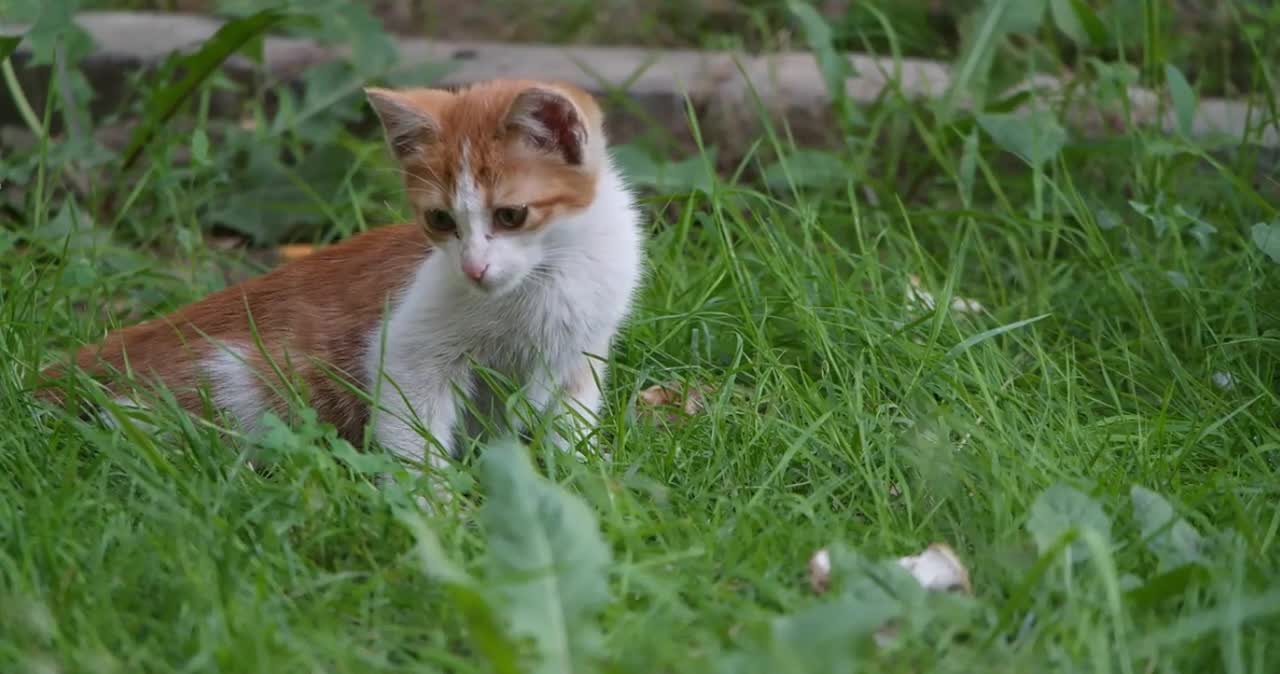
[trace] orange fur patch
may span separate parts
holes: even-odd
[[[310,404],[348,440],[359,444],[368,409],[340,380],[363,386],[366,342],[371,330],[378,324],[392,295],[410,282],[415,270],[431,251],[429,242],[417,226],[406,224],[379,228],[311,253],[267,274],[214,293],[169,315],[112,332],[101,343],[81,348],[75,355],[75,367],[104,382],[113,394],[119,390],[111,380],[116,373],[132,372],[140,381],[164,384],[187,411],[202,413],[200,363],[219,348],[208,339],[254,347],[254,330],[276,364],[307,386]],[[280,384],[262,354],[253,353],[248,363],[264,377],[263,393]],[[45,371],[46,386],[64,374],[61,367]],[[57,389],[47,389],[39,395],[50,401],[62,402]],[[281,401],[266,395],[272,406],[278,408]]]

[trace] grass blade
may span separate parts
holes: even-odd
[[[286,13],[273,9],[268,9],[224,24],[200,49],[179,61],[176,66],[186,72],[181,79],[158,91],[147,104],[144,119],[132,136],[124,153],[123,170],[130,168],[146,145],[154,138],[158,129],[168,122],[186,100],[233,54],[250,41],[262,34],[285,17]]]
[[[954,76],[942,102],[942,117],[946,118],[955,111],[958,98],[973,89],[976,81],[983,77],[990,64],[998,39],[1002,35],[1005,16],[1016,0],[995,0],[987,6],[971,41],[954,69]]]
[[[1196,95],[1183,74],[1176,66],[1170,64],[1166,66],[1166,80],[1177,118],[1179,131],[1186,137],[1190,138],[1196,105]]]
[[[948,351],[944,356],[944,360],[952,359],[976,345],[989,339],[1026,326],[1046,318],[1050,315],[1048,313],[993,328],[971,336],[967,338]]]
[[[22,36],[0,36],[0,60],[6,60],[14,52],[22,40]]]

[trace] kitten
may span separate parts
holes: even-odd
[[[214,406],[249,433],[258,428],[262,412],[282,407],[280,372],[302,381],[320,418],[334,425],[342,437],[359,446],[370,422],[376,442],[411,462],[439,466],[460,452],[460,437],[473,437],[485,420],[506,431],[528,426],[505,412],[506,393],[492,384],[491,373],[511,381],[543,418],[568,417],[570,432],[549,434],[554,443],[567,449],[591,434],[591,419],[600,411],[605,359],[642,279],[642,238],[639,215],[628,188],[609,158],[600,107],[587,93],[565,84],[497,79],[458,90],[369,88],[365,92],[399,164],[416,223],[377,228],[285,265],[265,275],[215,293],[172,314],[111,333],[100,344],[79,350],[75,365],[100,379],[115,371],[130,371],[139,379],[164,385],[191,413],[205,413],[200,387],[207,386]],[[377,397],[373,407],[351,387]]]

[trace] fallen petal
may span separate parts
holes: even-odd
[[[933,294],[923,289],[921,281],[918,275],[913,274],[908,276],[908,287],[906,293],[907,305],[921,305],[926,309],[931,310],[936,306],[936,301]],[[985,307],[978,300],[956,296],[951,299],[950,308],[957,313],[981,313],[986,311]]]
[[[1212,381],[1215,386],[1224,391],[1229,391],[1234,389],[1236,384],[1236,379],[1233,374],[1223,371],[1213,372]]]
[[[831,571],[831,561],[829,551],[824,548],[817,551],[811,558],[808,565],[810,585],[814,592],[820,594],[824,593],[829,586]]]
[[[934,543],[919,555],[900,558],[897,562],[915,577],[925,589],[936,591],[950,591],[959,590],[971,595],[972,589],[968,571],[961,562],[955,552],[945,543]]]
[[[705,396],[713,392],[714,388],[708,385],[682,385],[673,383],[650,386],[639,393],[637,401],[641,407],[658,407],[679,406],[686,416],[692,416],[702,411],[705,406]]]

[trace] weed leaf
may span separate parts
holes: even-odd
[[[21,42],[22,36],[0,36],[0,62],[8,58]]]
[[[1088,496],[1073,488],[1062,484],[1057,484],[1048,488],[1038,496],[1032,505],[1026,527],[1033,537],[1041,554],[1051,549],[1061,537],[1069,532],[1090,529],[1104,539],[1110,539],[1110,521],[1100,505]],[[1082,540],[1075,540],[1067,547],[1072,561],[1083,561],[1089,558],[1088,548]]]
[[[1108,44],[1109,40],[1106,27],[1091,7],[1082,0],[1051,0],[1051,10],[1054,22],[1060,31],[1072,39],[1078,46],[1099,46]]]
[[[1255,223],[1251,229],[1251,237],[1256,246],[1275,263],[1280,264],[1280,221],[1269,223]]]
[[[888,602],[870,603],[851,596],[845,596],[809,607],[796,613],[774,619],[771,625],[772,654],[781,671],[794,671],[797,665],[804,665],[803,671],[852,671],[856,663],[859,644],[901,613],[897,604]]]
[[[792,186],[813,188],[842,186],[847,183],[849,171],[845,164],[834,154],[817,150],[797,150],[764,170],[764,180],[771,188],[780,189]]]
[[[1176,66],[1168,64],[1165,71],[1167,83],[1177,119],[1179,131],[1186,137],[1191,135],[1196,105],[1196,95],[1185,77]]]
[[[869,637],[923,601],[925,590],[902,567],[891,561],[872,561],[855,549],[842,545],[830,547],[832,599],[773,620],[770,626],[770,638],[775,667],[770,671],[852,671],[855,667],[859,649]]]
[[[837,106],[843,121],[850,123],[859,123],[863,121],[859,112],[852,104],[846,93],[846,80],[852,73],[852,66],[847,58],[835,48],[830,27],[812,5],[794,1],[788,3],[788,10],[799,23],[807,45],[813,53],[823,77],[828,93]]]
[[[1022,0],[1010,4],[1000,21],[999,28],[1003,34],[1025,34],[1034,32],[1042,24],[1048,0]],[[992,0],[989,4],[997,4],[997,0]]]
[[[953,71],[954,75],[942,101],[941,116],[946,119],[957,109],[962,96],[973,94],[986,79],[998,43],[1008,32],[1020,32],[1026,29],[1027,24],[1038,24],[1043,12],[1045,0],[989,0],[982,9],[974,28],[965,42],[965,47]]]
[[[489,581],[516,637],[533,639],[541,659],[535,672],[560,673],[578,671],[587,661],[599,653],[602,639],[591,615],[609,600],[607,573],[612,554],[601,536],[594,516],[585,501],[566,492],[536,473],[524,448],[513,440],[487,446],[479,469],[487,500],[479,515],[488,541]]]
[[[210,77],[225,60],[250,41],[259,36],[287,15],[277,10],[269,9],[226,23],[195,52],[179,60],[175,66],[184,73],[182,78],[155,93],[145,106],[145,117],[133,134],[123,156],[123,168],[128,169],[157,132],[177,111],[184,102],[196,91],[200,84]]]
[[[74,20],[79,2],[72,0],[45,0],[38,5],[38,13],[27,31],[26,38],[34,64],[53,65],[58,57],[58,50],[62,50],[62,58],[75,62],[90,53],[93,47],[92,37]],[[0,16],[9,17],[7,3],[0,3]],[[20,17],[23,12],[16,12]]]
[[[1069,0],[1076,17],[1092,44],[1096,46],[1102,46],[1110,43],[1110,38],[1108,30],[1105,24],[1094,10],[1083,0]]]
[[[504,674],[515,674],[520,671],[513,655],[516,651],[503,634],[496,615],[477,581],[447,556],[438,538],[416,510],[406,507],[396,507],[396,519],[411,533],[415,540],[415,552],[426,576],[444,585],[448,592],[453,606],[461,611],[467,622],[472,637],[476,639],[482,652],[489,657],[495,671]]]
[[[661,192],[686,192],[699,191],[710,193],[714,187],[715,177],[709,167],[715,163],[716,151],[714,147],[707,147],[704,155],[694,155],[679,161],[657,161],[641,147],[634,145],[619,145],[612,149],[611,154],[629,180],[637,185],[651,188]]]
[[[1066,132],[1052,113],[1046,110],[1038,110],[1022,115],[1013,113],[985,114],[979,116],[978,121],[983,130],[1003,149],[1020,157],[1035,169],[1043,168],[1044,164],[1055,158],[1066,143]]]
[[[1091,38],[1087,32],[1072,0],[1050,0],[1050,7],[1053,20],[1058,29],[1078,45],[1087,45]]]
[[[1164,572],[1185,565],[1206,562],[1203,553],[1205,542],[1200,533],[1182,518],[1177,516],[1173,508],[1162,495],[1138,485],[1133,485],[1130,494],[1135,518],[1141,527],[1142,535],[1148,547],[1159,559],[1159,572]]]

